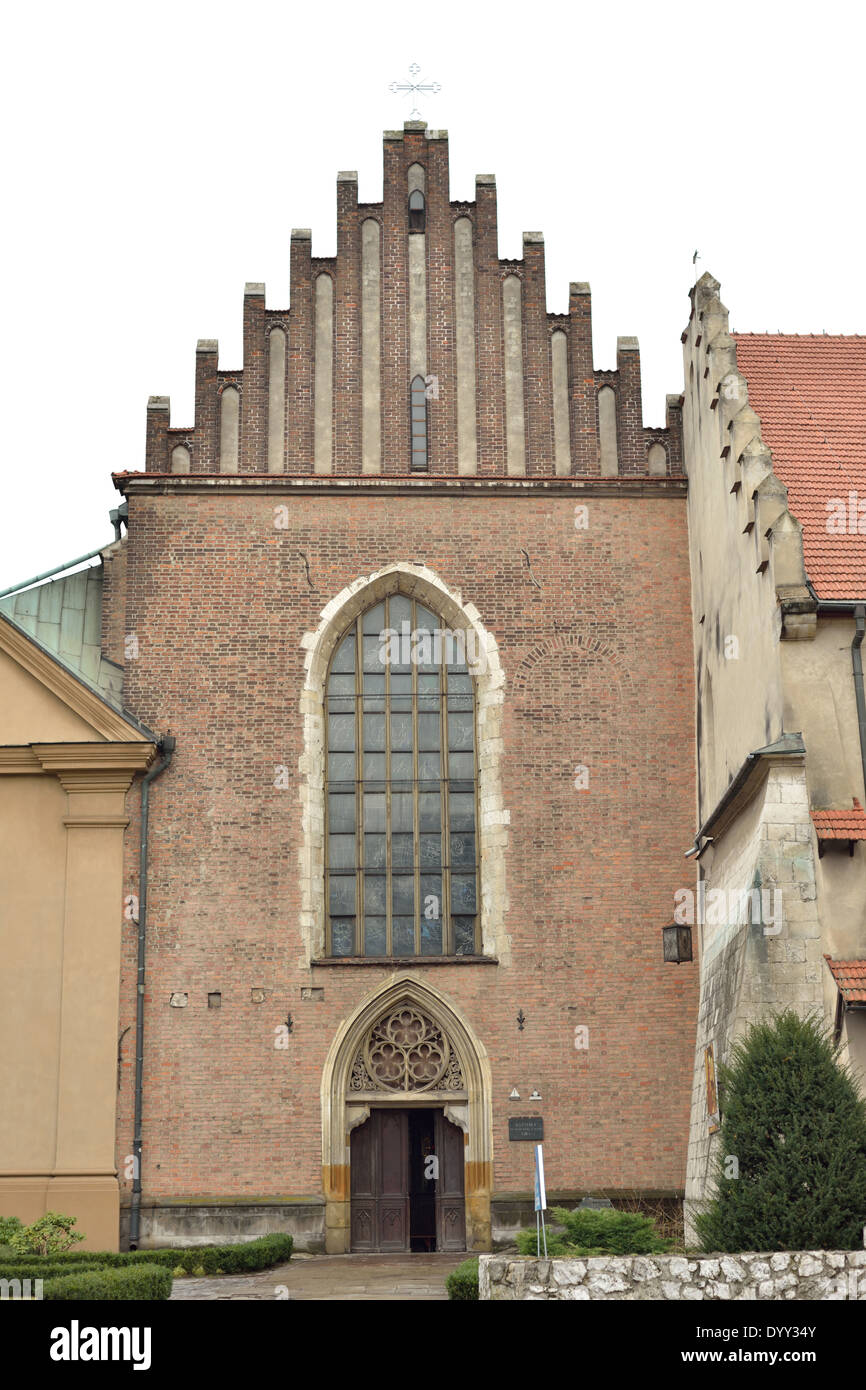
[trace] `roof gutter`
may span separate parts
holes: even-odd
[[[107,547],[108,543],[99,548],[87,553],[69,562],[56,566],[49,570],[36,575],[29,579],[0,591],[0,599],[14,593],[26,589],[39,582],[52,576],[68,570],[90,559],[100,556]]]

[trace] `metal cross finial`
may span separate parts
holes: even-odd
[[[441,91],[441,84],[437,82],[427,83],[415,81],[421,70],[418,64],[414,63],[409,66],[409,74],[413,80],[409,82],[392,82],[389,89],[393,94],[410,95],[414,93],[437,94]],[[412,120],[421,119],[420,112],[414,107],[408,119]]]

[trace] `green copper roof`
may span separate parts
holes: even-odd
[[[103,573],[101,564],[0,599],[0,611],[118,710],[122,711],[123,670],[102,656],[101,647],[102,585]]]

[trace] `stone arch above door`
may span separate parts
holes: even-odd
[[[442,1105],[447,1117],[464,1132],[467,1250],[490,1249],[490,1198],[492,1187],[492,1138],[491,1071],[487,1053],[462,1011],[438,989],[405,970],[389,977],[364,999],[338,1029],[328,1054],[322,1076],[323,1185],[326,1202],[326,1251],[341,1254],[349,1250],[350,1194],[350,1132],[369,1117],[371,1106]]]

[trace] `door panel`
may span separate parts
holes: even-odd
[[[380,1163],[379,1202],[379,1249],[383,1251],[405,1251],[409,1249],[408,1142],[408,1116],[404,1110],[381,1110],[374,1113],[379,1122],[379,1153]]]
[[[437,1251],[465,1251],[464,1146],[464,1135],[460,1129],[447,1120],[443,1112],[437,1110],[435,1119],[436,1131],[436,1151],[439,1157],[439,1178],[436,1191],[436,1215]]]
[[[409,1222],[407,1120],[406,1112],[398,1110],[374,1110],[366,1122],[352,1131],[350,1137],[351,1187],[350,1222],[350,1247],[352,1251],[404,1251],[409,1249]]]
[[[375,1127],[369,1120],[351,1132],[351,1214],[350,1249],[357,1251],[372,1251],[376,1249],[376,1234],[377,1230],[376,1209],[375,1142],[376,1134]]]

